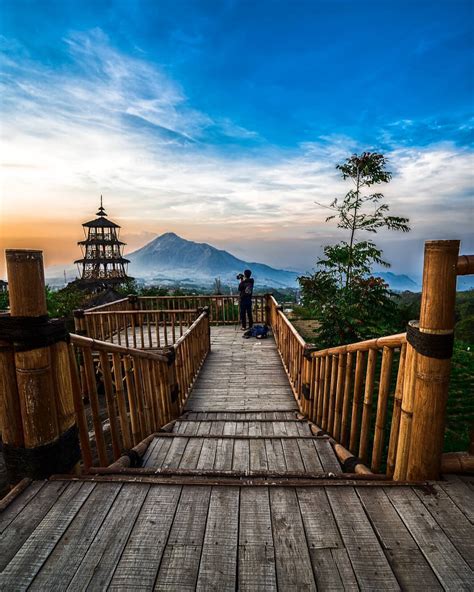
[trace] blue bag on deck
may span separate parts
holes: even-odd
[[[266,338],[268,335],[268,327],[265,325],[255,325],[243,334],[243,337],[248,339],[249,338],[254,337],[258,339]]]

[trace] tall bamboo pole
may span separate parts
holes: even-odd
[[[3,408],[8,410],[13,421],[11,428],[7,429],[4,436],[6,465],[11,479],[22,477],[43,478],[55,472],[65,472],[73,468],[79,458],[79,446],[75,423],[73,389],[70,374],[70,358],[64,338],[65,330],[59,325],[50,325],[47,312],[42,252],[31,250],[6,250],[6,258],[10,297],[10,322],[15,323],[22,331],[24,336],[15,346],[12,359],[10,352],[10,374],[2,373],[2,388],[9,389]],[[21,442],[19,419],[24,437]],[[13,378],[12,367],[16,378],[16,393]],[[12,400],[16,395],[17,403]]]
[[[454,313],[459,241],[426,241],[425,246],[422,294],[419,327],[420,343],[415,346],[417,350],[415,377],[415,392],[413,414],[412,434],[407,471],[407,479],[437,479],[439,474],[445,427],[446,409],[451,362],[451,354],[449,344],[453,337],[454,323]]]

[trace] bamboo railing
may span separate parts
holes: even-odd
[[[406,333],[318,351],[311,344],[307,344],[278,306],[274,298],[270,296],[269,300],[272,328],[280,355],[300,410],[314,423],[348,449],[374,472],[379,472],[382,466],[382,460],[386,460],[386,475],[393,475],[405,371]],[[387,417],[391,417],[389,448],[385,437]]]
[[[167,310],[105,310],[94,311],[75,311],[76,327],[81,333],[91,338],[141,349],[156,349],[167,346],[176,342],[193,322],[198,314],[197,309]]]
[[[121,321],[110,313],[117,312],[117,318],[121,314],[125,317],[130,328],[132,317],[136,320],[136,328],[141,323],[140,316],[144,324],[154,322],[153,313],[162,312],[182,311],[183,316],[187,311],[192,312],[207,307],[209,311],[210,325],[229,324],[236,324],[240,321],[239,297],[230,295],[190,295],[188,296],[133,296],[83,311],[78,311],[78,315],[83,315],[87,319],[84,327],[87,331],[87,335],[92,337],[91,331],[98,337],[99,333],[106,335],[108,329],[117,330],[117,323]],[[255,295],[252,297],[254,322],[263,324],[266,320],[266,295]],[[127,318],[125,312],[131,312],[138,313]],[[126,328],[122,319],[120,327],[122,331]]]
[[[291,323],[273,297],[267,295],[267,320],[271,326],[284,367],[301,412],[375,472],[382,472],[395,480],[437,478],[440,470],[445,422],[447,394],[454,323],[454,308],[456,275],[474,274],[474,256],[458,256],[459,241],[428,241],[425,245],[425,260],[420,322],[411,322],[409,328],[416,341],[407,341],[407,332],[318,351],[312,344],[307,344]],[[474,462],[462,455],[454,460],[451,455],[444,465],[474,466]]]
[[[79,433],[83,464],[86,470],[91,466],[106,466],[120,457],[124,450],[128,450],[172,420],[179,416],[210,347],[208,313],[204,310],[170,347],[157,352],[151,352],[71,334],[69,347],[70,365],[74,399],[74,406]]]

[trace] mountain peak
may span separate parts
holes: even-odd
[[[219,277],[228,282],[235,282],[236,273],[241,273],[245,268],[251,268],[256,281],[263,286],[296,286],[296,273],[272,268],[266,265],[257,263],[249,263],[239,259],[226,251],[218,249],[206,243],[199,243],[185,239],[172,232],[167,232],[157,237],[140,249],[127,255],[131,262],[130,267],[135,277],[164,277],[182,279],[193,279],[212,284],[214,277]]]

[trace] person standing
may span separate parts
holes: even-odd
[[[238,277],[240,281],[238,289],[240,298],[240,308],[241,330],[247,330],[247,318],[249,327],[250,329],[253,325],[252,306],[252,297],[254,285],[254,280],[251,276],[251,270],[245,269],[243,276],[241,273]]]

